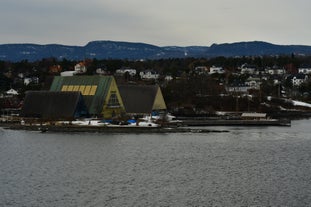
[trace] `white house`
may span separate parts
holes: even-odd
[[[29,85],[30,83],[37,84],[39,83],[39,78],[37,77],[27,77],[25,78],[24,79],[24,85]]]
[[[122,76],[126,73],[127,73],[131,76],[135,76],[137,72],[136,69],[126,68],[120,68],[122,69],[117,69],[115,73],[117,74],[115,75]]]
[[[79,62],[81,63],[76,64],[74,68],[74,72],[75,70],[77,74],[78,72],[79,74],[84,73],[88,70],[87,69],[84,63],[83,62]]]
[[[223,74],[225,72],[223,68],[221,67],[211,66],[209,70],[209,74],[216,74],[214,73]]]
[[[307,67],[301,67],[303,68],[298,68],[298,73],[305,74],[311,74],[311,68]]]
[[[24,78],[24,85],[26,85],[26,86],[30,84],[32,80],[31,78]]]
[[[166,75],[164,79],[166,80],[164,81],[172,81],[173,79],[174,78],[170,75]]]
[[[141,79],[146,80],[153,80],[151,79],[156,80],[159,78],[159,75],[156,71],[152,70],[144,70],[146,71],[141,71],[139,75],[140,75]]]
[[[96,72],[97,74],[102,75],[106,75],[110,73],[105,69],[99,68],[98,68],[97,67]]]
[[[239,68],[241,72],[241,74],[255,74],[256,72],[256,67],[251,65],[245,64],[244,64]]]
[[[250,77],[245,81],[245,85],[253,89],[260,89],[261,81],[261,79],[259,78]]]
[[[195,73],[200,75],[203,74],[208,73],[208,68],[205,66],[196,66],[194,69],[194,71]]]
[[[226,91],[229,93],[248,93],[248,90],[252,88],[246,85],[240,85],[242,86],[235,85],[231,85],[233,86],[228,86],[226,87]]]
[[[18,95],[19,93],[15,90],[11,88],[10,90],[6,91],[6,94],[9,95]]]
[[[290,78],[291,81],[293,86],[299,86],[306,81],[307,81],[308,77],[308,76],[304,74],[298,73],[299,74],[292,75],[287,78]]]
[[[286,72],[284,68],[280,68],[275,66],[271,68],[266,68],[265,71],[267,74],[274,75],[282,75],[286,73],[284,72]]]

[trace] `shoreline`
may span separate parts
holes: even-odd
[[[221,119],[217,120],[197,119],[184,119],[186,120],[182,120],[184,126],[246,126],[244,127],[251,126],[291,126],[291,120],[287,119],[274,119],[254,120],[225,120]]]
[[[0,124],[0,127],[4,129],[16,130],[38,131],[43,133],[48,132],[74,133],[92,132],[93,133],[221,133],[230,132],[227,130],[222,130],[200,129],[196,129],[184,127],[130,127],[122,126],[118,127],[96,126],[88,126],[66,125],[62,126],[50,125],[31,125],[11,124],[5,123],[7,124]]]

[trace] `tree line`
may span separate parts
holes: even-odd
[[[28,90],[37,90],[46,89],[53,76],[58,75],[60,71],[56,72],[50,69],[54,66],[60,66],[61,71],[73,70],[75,65],[82,61],[86,64],[87,68],[86,75],[94,75],[99,68],[106,71],[109,74],[113,74],[118,69],[126,67],[136,69],[138,72],[146,69],[152,69],[163,75],[170,75],[174,77],[183,77],[166,84],[157,83],[161,85],[166,100],[170,103],[178,104],[181,102],[189,102],[201,95],[209,95],[214,96],[225,93],[224,87],[223,83],[228,83],[238,80],[244,80],[249,76],[245,75],[236,75],[238,68],[243,64],[253,65],[260,69],[276,66],[283,68],[291,68],[293,73],[298,68],[306,65],[311,67],[311,57],[295,55],[290,56],[232,57],[198,58],[178,58],[147,60],[108,59],[101,60],[97,59],[90,59],[78,61],[64,59],[60,60],[53,58],[46,58],[38,61],[30,62],[26,60],[16,62],[0,61],[0,93],[12,88],[17,90],[22,93]],[[201,76],[191,73],[197,66],[204,66],[208,67],[215,66],[220,66],[224,68],[226,72],[225,74],[217,74],[210,76]],[[265,80],[262,87],[262,93],[265,95],[277,95],[279,88],[267,80]],[[40,82],[33,84],[25,85],[22,80],[24,77],[38,77]],[[311,83],[310,81],[299,88],[300,94],[311,91]]]

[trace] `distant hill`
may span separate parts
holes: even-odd
[[[53,57],[59,59],[80,60],[88,58],[107,59],[127,59],[131,60],[150,59],[175,58],[194,57],[210,57],[223,56],[227,57],[244,56],[275,55],[287,55],[296,54],[311,55],[311,46],[297,45],[277,45],[265,42],[256,41],[250,42],[244,42],[220,44],[214,44],[209,47],[207,46],[191,46],[187,47],[169,46],[163,47],[142,43],[123,42],[111,41],[93,41],[84,46],[70,46],[54,44],[41,45],[35,44],[4,44],[0,45],[0,60],[13,61],[27,60],[32,61]]]

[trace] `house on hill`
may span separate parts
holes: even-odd
[[[108,119],[116,115],[119,115],[125,111],[123,103],[115,80],[113,76],[56,76],[51,84],[50,91],[79,91],[82,95],[86,105],[89,112],[92,116],[99,116]]]
[[[87,109],[80,92],[62,92],[40,91],[27,91],[25,98],[24,103],[21,110],[21,117],[28,118],[35,118],[46,121],[67,120],[73,120],[77,118],[88,117],[89,115]]]
[[[296,74],[293,74],[287,77],[287,79],[289,79],[291,81],[292,85],[297,87],[300,86],[300,85],[308,80],[308,76],[304,74],[300,73]]]
[[[160,76],[158,72],[154,70],[143,70],[145,71],[141,71],[139,74],[142,80],[157,80]]]
[[[150,114],[154,111],[158,111],[165,110],[167,109],[161,90],[159,86],[157,85],[120,85],[119,88],[120,93],[125,107],[126,113],[131,114],[140,114],[138,115],[146,114]]]

